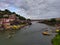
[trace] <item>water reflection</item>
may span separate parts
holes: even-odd
[[[16,32],[15,30],[10,31],[12,30],[9,31],[9,30],[6,31],[0,31],[0,38],[6,38],[10,39],[14,37]]]
[[[54,27],[50,27],[50,26],[44,24],[40,24],[35,22],[33,22],[31,26],[27,26],[23,28],[22,29],[17,31],[18,30],[14,30],[10,31],[9,30],[4,32],[1,32],[0,35],[0,43],[1,41],[0,45],[53,45],[51,43],[51,39],[56,35],[52,34],[51,36],[46,36],[42,35],[42,31],[43,32],[46,30],[51,31],[49,30],[53,30]],[[48,28],[49,28],[49,29],[48,30]],[[3,43],[4,43],[5,44],[3,44]],[[7,44],[7,43],[8,43],[9,44]]]

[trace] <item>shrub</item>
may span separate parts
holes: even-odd
[[[60,36],[60,29],[58,33]]]

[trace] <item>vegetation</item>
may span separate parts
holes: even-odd
[[[26,18],[17,14],[14,12],[11,13],[14,14],[18,17],[19,17],[20,20],[26,20]]]
[[[60,24],[60,20],[55,20],[57,19],[53,18],[49,20],[44,20],[40,23],[44,23],[48,25],[55,26],[55,24]]]
[[[26,20],[26,18],[19,15],[14,12],[12,12],[7,9],[3,10],[5,11],[0,10],[0,18],[7,18],[9,17],[4,17],[2,16],[7,14],[8,15],[14,14],[18,17],[19,17],[20,20]]]
[[[26,20],[26,18],[21,16],[17,14],[16,13],[17,18],[18,16],[20,20]]]
[[[31,19],[26,19],[29,21],[31,21]]]
[[[52,38],[52,41],[53,45],[60,45],[60,30],[58,33],[54,38],[53,40]]]
[[[56,20],[57,19],[53,18],[49,21],[54,25],[56,24]]]
[[[60,31],[58,33],[60,36]]]
[[[58,33],[58,36],[57,34],[55,38],[54,36],[54,39],[52,41],[53,45],[60,45],[60,35]]]
[[[27,19],[28,24],[31,25],[32,25],[31,20],[32,19]]]
[[[54,22],[56,22],[56,20],[57,19],[53,18],[49,21]]]

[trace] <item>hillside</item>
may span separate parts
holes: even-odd
[[[18,17],[19,17],[20,20],[26,20],[26,18],[17,14],[14,12],[12,12],[7,9],[3,10],[4,11],[0,10],[0,18],[6,18],[2,16],[7,15],[8,15],[8,16],[14,14]],[[7,18],[8,18],[9,17],[7,17]]]

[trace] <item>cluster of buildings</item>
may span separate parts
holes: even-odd
[[[15,14],[7,15],[7,14],[2,16],[5,18],[0,18],[0,29],[2,27],[3,28],[4,27],[5,28],[11,25],[11,23],[12,25],[14,21],[19,21],[19,19]],[[8,17],[8,18],[7,19],[7,17]]]
[[[2,29],[6,29],[12,27],[13,25],[26,24],[31,24],[31,21],[27,20],[20,20],[19,17],[15,16],[17,15],[15,14],[8,15],[6,14],[2,16],[4,17],[2,18],[0,18],[0,31]]]

